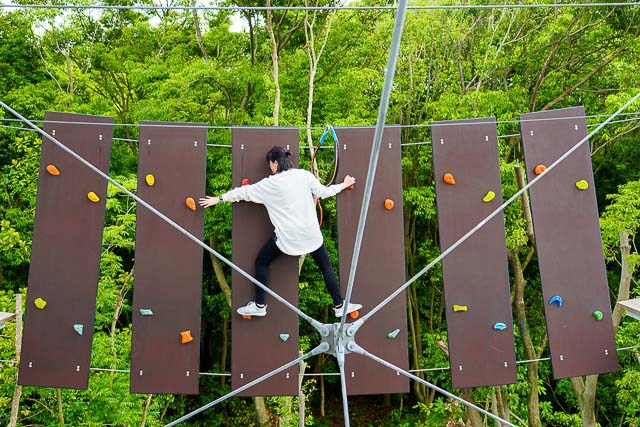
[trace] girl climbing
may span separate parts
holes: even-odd
[[[349,304],[346,310],[335,273],[331,264],[316,215],[314,197],[325,198],[333,196],[355,183],[355,179],[347,174],[342,183],[329,186],[322,185],[312,173],[306,170],[293,168],[290,152],[281,147],[275,146],[266,153],[266,160],[273,174],[252,185],[245,185],[234,189],[217,197],[204,197],[199,200],[199,204],[206,208],[221,202],[233,202],[244,201],[262,204],[266,207],[271,222],[274,227],[274,234],[264,245],[257,255],[255,262],[255,279],[266,286],[269,285],[269,265],[282,254],[296,256],[310,253],[323,275],[327,289],[333,300],[335,317],[342,317],[344,313],[351,313],[363,307],[359,304]],[[236,310],[241,316],[266,316],[265,290],[255,286],[255,300]]]

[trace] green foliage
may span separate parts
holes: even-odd
[[[202,122],[219,127],[209,130],[209,144],[230,145],[229,125],[272,126],[274,80],[264,13],[254,11],[238,14],[251,30],[232,33],[230,12],[198,11],[203,44],[197,43],[192,11],[100,10],[30,10],[0,11],[0,98],[29,118],[40,118],[47,109],[116,117],[110,174],[130,191],[136,191],[137,128],[128,124],[149,120]],[[403,143],[430,141],[430,121],[477,117],[496,117],[498,124],[503,201],[518,191],[513,167],[523,162],[516,120],[521,112],[584,105],[594,126],[628,99],[640,85],[639,14],[635,8],[570,8],[413,10],[407,18],[386,122],[401,124]],[[329,123],[338,126],[372,125],[377,116],[394,17],[389,11],[342,11],[317,17],[333,23],[315,80],[313,127]],[[92,366],[128,370],[135,243],[135,202],[109,184],[96,316]],[[7,127],[18,123],[1,121],[0,140],[0,310],[10,311],[15,292],[26,287],[36,198],[40,140],[37,134]],[[590,140],[601,215],[601,224],[612,292],[619,275],[619,232],[626,229],[633,237],[631,264],[638,264],[636,233],[640,219],[640,157],[635,114],[626,121],[610,124]],[[402,147],[406,273],[410,278],[440,254],[430,145],[422,144]],[[63,409],[67,425],[139,425],[147,396],[129,395],[127,374],[93,371],[87,391],[62,391]],[[282,90],[280,125],[304,126],[307,114],[309,64],[301,12],[278,13],[280,86]],[[414,366],[424,369],[445,367],[449,363],[438,342],[447,343],[441,270],[436,266],[409,288],[417,304]],[[540,395],[543,424],[569,426],[580,425],[578,406],[568,381],[553,381],[549,362],[540,362],[538,387],[528,389],[525,364],[518,365],[518,383],[506,387],[512,414],[527,420],[527,398],[532,391]],[[598,390],[599,423],[638,424],[637,351],[620,352],[621,374],[602,375]],[[204,258],[202,371],[229,372],[230,363],[221,361],[223,328],[231,313],[208,258]],[[433,401],[411,402],[412,409],[387,411],[389,425],[456,425],[467,421],[464,407],[437,396]],[[152,396],[146,425],[159,425],[229,392],[229,384],[207,377],[201,379],[201,397]],[[322,319],[331,303],[319,271],[312,262],[304,262],[300,278],[300,306],[305,312]],[[50,425],[56,423],[56,390],[26,387],[21,406],[21,423]],[[545,331],[539,279],[534,256],[526,270],[525,301],[529,331],[536,347],[542,344]],[[255,416],[249,399],[231,399],[201,416],[193,425],[255,425]],[[205,239],[227,258],[231,256],[231,207],[224,203],[205,217]],[[219,194],[231,186],[231,150],[212,147],[208,152],[207,194]],[[506,245],[524,257],[528,250],[528,237],[518,200],[505,209]],[[5,363],[0,370],[0,423],[6,423],[16,372],[15,365]],[[332,262],[337,266],[337,235],[335,199],[323,202],[325,221],[323,231]],[[274,398],[266,402],[274,422],[278,417],[294,425],[297,419],[296,399]],[[618,345],[637,345],[638,323],[624,319],[617,335]],[[13,360],[12,321],[0,333],[0,358]],[[310,325],[301,324],[301,349],[306,352],[320,341]],[[429,379],[445,388],[451,387],[448,370],[429,371]],[[307,398],[316,403],[319,395],[315,381],[304,381]],[[488,388],[474,390],[474,398],[484,402],[491,396]],[[336,373],[335,361],[329,358],[318,370]],[[318,156],[323,177],[330,168],[330,158]],[[325,422],[307,408],[307,425]],[[335,376],[324,381],[329,392],[338,388]],[[525,358],[520,337],[516,336],[518,359]],[[230,283],[231,271],[224,265],[225,279]]]

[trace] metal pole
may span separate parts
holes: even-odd
[[[482,413],[505,425],[513,427],[518,427],[513,424],[467,401],[449,392],[426,381],[419,377],[412,374],[393,364],[382,359],[377,356],[370,353],[351,340],[348,345],[350,351],[357,353],[370,358],[375,361],[412,379],[419,382],[436,391]]]
[[[396,65],[398,55],[402,36],[402,31],[405,20],[408,0],[400,0],[396,14],[394,27],[384,82],[371,153],[361,209],[350,269],[347,288],[344,303],[344,308],[346,310],[350,301],[359,257],[370,199],[375,176],[384,127]],[[345,315],[342,316],[340,323],[340,329],[343,330],[347,316],[345,311]]]

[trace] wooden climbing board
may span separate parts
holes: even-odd
[[[269,309],[267,316],[244,319],[235,311],[254,299],[254,284],[233,269],[232,276],[232,389],[236,389],[266,374],[298,357],[298,315],[266,293],[265,299]],[[274,127],[270,128],[236,128],[232,129],[232,187],[239,187],[246,178],[251,184],[271,175],[266,159],[266,153],[274,146],[280,146],[291,151],[294,165],[298,164],[299,133],[297,128]],[[255,276],[254,263],[257,254],[274,232],[263,205],[239,201],[232,206],[233,229],[232,234],[232,261],[251,276]],[[284,255],[275,260],[269,269],[271,279],[270,288],[293,305],[298,306],[298,258]],[[240,393],[241,396],[298,395],[298,367],[294,366]]]
[[[616,371],[618,366],[610,303],[588,140],[529,189],[530,197],[553,372],[555,379]],[[587,136],[584,107],[576,107],[521,115],[521,132],[528,180],[535,178],[535,168],[539,165],[550,165]]]
[[[363,304],[362,316],[405,283],[405,271],[400,132],[400,127],[385,127],[379,156],[352,294],[351,302]],[[354,176],[357,182],[354,188],[343,190],[337,197],[337,208],[340,282],[343,295],[346,293],[367,174],[374,135],[374,127],[358,128],[337,128],[336,133],[340,142],[340,161],[337,182],[341,182],[347,174]],[[369,352],[403,369],[408,370],[406,295],[402,292],[367,321],[359,330],[355,338],[356,342]],[[379,364],[367,357],[353,353],[346,355],[345,368],[347,393],[351,395],[393,393],[404,393],[410,391],[408,378]],[[384,208],[387,200],[393,202],[391,209]]]
[[[19,376],[19,384],[52,387],[87,389],[88,381],[99,271],[107,185],[106,181],[45,137],[42,144],[35,218]],[[107,174],[110,160],[113,118],[101,117],[48,111],[45,115],[44,131]],[[46,170],[49,165],[55,166],[60,175],[52,175]],[[91,191],[100,199],[96,203],[87,197]]]
[[[442,266],[452,384],[457,388],[509,384],[517,382],[515,352],[503,214],[499,213],[465,241],[442,259]],[[431,127],[436,196],[441,252],[446,250],[499,206],[502,200],[496,125],[494,117],[468,120],[433,122]],[[454,181],[444,177],[449,173]]]
[[[137,211],[130,388],[132,393],[198,394],[201,297],[203,252],[202,248],[142,205],[137,205]],[[180,123],[140,122],[138,181],[137,195],[199,239],[203,238],[204,210],[196,203],[205,193],[207,132],[205,123]],[[195,203],[195,211],[187,206],[186,198],[191,198]]]

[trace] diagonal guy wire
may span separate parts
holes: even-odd
[[[349,336],[353,336],[367,320],[414,282],[470,237],[522,194],[544,177],[559,164],[575,151],[612,120],[623,111],[640,98],[640,92],[639,92],[604,121],[596,128],[551,164],[545,171],[538,175],[485,218],[461,237],[408,281],[391,294],[365,315],[350,325],[346,332]]]
[[[165,425],[165,427],[169,427],[174,426],[190,418],[195,415],[204,411],[229,398],[234,396],[255,385],[289,368],[310,357],[320,354],[329,350],[329,345],[327,342],[323,342],[306,354],[301,356],[262,376],[211,402],[177,419],[170,423]]]
[[[419,382],[436,391],[460,402],[467,406],[476,410],[494,419],[500,423],[513,427],[518,427],[513,424],[461,398],[454,395],[439,387],[438,387],[419,377],[410,373],[395,365],[382,359],[375,355],[370,353],[352,340],[348,345],[348,349],[353,352],[370,358],[378,363],[383,365],[416,381]]]
[[[195,243],[215,256],[257,286],[263,289],[270,295],[293,311],[308,322],[323,336],[327,336],[329,332],[326,326],[306,314],[243,270],[235,264],[194,236],[178,224],[130,191],[85,159],[67,147],[55,138],[21,115],[16,111],[0,100],[0,105],[19,118],[25,123],[48,139],[64,151],[79,161],[91,170],[117,187],[151,212],[166,222]]]
[[[364,231],[378,160],[382,137],[396,66],[405,19],[408,0],[400,0],[398,5],[385,75],[385,79],[379,109],[365,186],[363,199],[354,246],[344,304],[344,309],[345,315],[350,302],[357,268]],[[344,327],[347,316],[343,315],[340,322],[340,331],[344,330]]]

